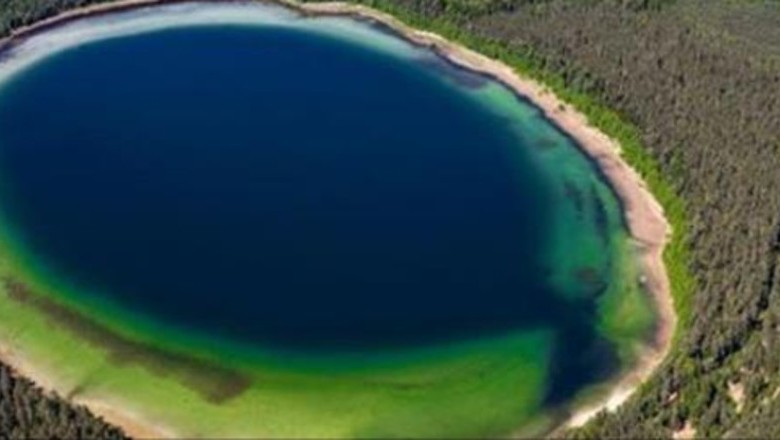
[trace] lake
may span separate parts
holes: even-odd
[[[513,353],[524,362],[505,377],[534,382],[526,417],[565,404],[583,390],[619,371],[629,346],[646,336],[649,320],[629,329],[615,325],[609,314],[627,302],[644,302],[618,201],[597,170],[570,139],[527,102],[496,80],[455,66],[427,49],[413,46],[387,30],[347,18],[304,18],[270,6],[176,5],[92,18],[93,26],[116,30],[54,49],[11,52],[0,87],[0,203],[5,254],[13,261],[7,274],[30,285],[50,301],[127,338],[252,372],[266,368],[319,378],[361,373],[346,389],[366,388],[366,378],[478,356]],[[412,435],[491,434],[490,419],[475,413],[467,430],[387,431],[385,422],[358,432]],[[219,21],[197,20],[221,9],[232,12]],[[306,391],[301,381],[288,381],[277,389]],[[151,25],[153,18],[167,15],[180,20]],[[462,397],[481,400],[480,385]],[[331,395],[312,386],[313,399]],[[501,341],[523,339],[522,348]],[[299,432],[269,429],[274,435]]]

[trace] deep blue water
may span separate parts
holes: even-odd
[[[546,244],[550,226],[546,179],[503,120],[478,107],[468,93],[448,83],[423,63],[401,62],[371,49],[293,30],[215,26],[164,31],[95,42],[51,57],[8,83],[0,93],[0,171],[5,214],[27,247],[86,295],[99,292],[162,321],[252,343],[314,349],[376,348],[417,345],[494,334],[525,327],[552,326],[569,334],[568,347],[591,345],[590,310],[573,308],[549,287],[538,256]]]

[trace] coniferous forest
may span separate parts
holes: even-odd
[[[0,438],[48,438],[71,439],[105,439],[118,440],[126,438],[119,429],[107,425],[95,417],[84,407],[72,405],[62,398],[45,394],[42,390],[29,380],[17,376],[6,366],[0,364]]]
[[[616,412],[602,415],[585,427],[567,434],[579,438],[670,438],[678,431],[694,429],[696,437],[780,438],[780,1],[686,0],[362,0],[366,4],[388,11],[415,26],[432,30],[508,62],[521,71],[542,80],[588,115],[597,126],[623,143],[628,160],[641,172],[665,207],[676,236],[666,255],[681,322],[670,358],[644,387]],[[0,437],[120,438],[122,434],[89,416],[85,409],[68,407],[64,400],[44,393],[3,366],[0,370]],[[14,28],[91,1],[87,0],[0,0],[0,34],[6,35]]]

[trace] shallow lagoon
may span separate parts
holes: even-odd
[[[72,341],[87,340],[93,354],[70,368],[74,384],[89,374],[96,394],[120,393],[138,369],[168,387],[167,399],[184,398],[201,421],[169,409],[162,419],[187,433],[466,436],[496,434],[530,424],[618,370],[651,325],[649,307],[641,293],[618,203],[595,169],[570,140],[502,84],[452,66],[434,54],[372,27],[346,18],[297,18],[293,13],[266,6],[175,5],[113,15],[69,25],[34,38],[7,55],[0,97],[0,172],[7,281],[26,286],[24,295],[10,295],[5,308],[26,308],[28,315],[55,315]],[[138,386],[124,404],[144,407],[155,393]],[[96,331],[121,335],[95,338]]]

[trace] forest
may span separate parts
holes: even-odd
[[[670,357],[652,379],[615,413],[602,414],[585,427],[564,434],[576,438],[669,438],[687,431],[698,437],[780,438],[780,25],[780,1],[686,0],[358,0],[394,14],[414,26],[432,30],[505,61],[523,73],[541,80],[589,116],[596,126],[621,141],[627,158],[644,176],[666,210],[674,228],[674,239],[666,256],[681,322]],[[82,408],[70,408],[57,396],[48,396],[4,368],[0,369],[0,427],[12,437],[67,437],[118,438],[120,434],[89,417]],[[92,2],[88,0],[0,0],[0,34],[6,35],[13,29],[69,8]]]
[[[9,438],[13,439],[46,438],[71,439],[92,439],[121,440],[126,438],[118,428],[111,427],[95,417],[85,407],[72,405],[62,398],[46,394],[37,386],[28,380],[17,376],[5,365],[0,364],[0,439]]]

